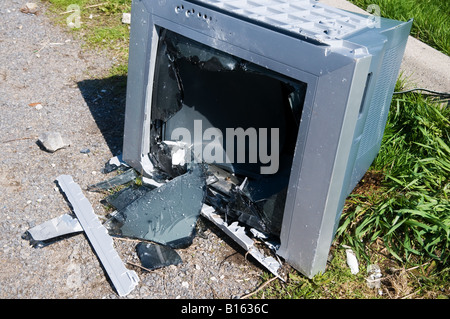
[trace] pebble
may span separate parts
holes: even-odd
[[[131,13],[123,13],[122,16],[122,23],[126,24],[130,24],[131,22]]]
[[[45,132],[40,135],[38,141],[46,150],[53,153],[60,149],[68,147],[70,145],[70,141],[66,139],[58,132],[52,131],[48,131],[50,132]]]

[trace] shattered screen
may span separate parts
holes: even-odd
[[[193,157],[184,157],[182,163],[192,161],[209,163],[206,201],[224,215],[228,221],[237,220],[267,234],[279,235],[293,157],[307,85],[255,64],[210,47],[165,29],[160,28],[152,100],[151,117],[150,160],[162,171],[172,178],[184,172],[179,166],[173,164],[173,148],[167,147],[166,141],[182,141],[189,149],[185,152]],[[274,168],[268,173],[261,173],[267,168]]]

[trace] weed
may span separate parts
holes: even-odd
[[[352,194],[347,203],[347,207],[342,217],[342,223],[337,236],[342,236],[361,253],[368,242],[372,242],[381,236],[393,256],[400,260],[409,260],[411,255],[434,259],[445,264],[447,262],[450,234],[450,203],[449,199],[450,185],[450,148],[446,141],[450,141],[450,110],[417,94],[407,94],[393,100],[380,152],[372,166],[373,170],[384,172],[384,180],[377,194]]]
[[[48,11],[54,21],[63,26],[75,36],[82,40],[87,48],[91,50],[103,50],[108,52],[117,61],[117,65],[116,69],[121,72],[112,75],[122,75],[127,64],[129,40],[129,25],[122,23],[122,13],[126,13],[131,11],[131,0],[42,0],[50,4]],[[80,23],[80,27],[71,28],[67,23],[67,18],[74,13],[70,8],[71,4],[79,6]]]

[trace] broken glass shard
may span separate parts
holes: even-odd
[[[128,170],[105,181],[100,182],[96,184],[88,186],[87,189],[89,191],[101,191],[110,189],[114,187],[126,184],[134,180],[138,177],[137,173],[132,169],[128,169]]]
[[[160,63],[157,63],[154,81],[154,89],[153,91],[155,95],[153,98],[157,97],[160,102],[157,109],[152,110],[152,119],[156,119],[165,121],[168,119],[181,108],[183,97],[183,85],[179,76],[175,60],[171,53],[167,49],[167,45],[162,37],[159,45],[161,49],[158,50],[157,59]]]
[[[109,231],[113,235],[122,236],[147,240],[161,244],[168,245],[173,248],[186,247],[191,244],[195,233],[195,228],[205,196],[206,188],[204,169],[202,165],[194,165],[191,170],[183,175],[176,177],[165,184],[147,193],[135,200],[112,216],[105,224]]]
[[[107,174],[113,171],[120,170],[124,171],[128,169],[129,167],[129,165],[125,163],[122,159],[122,155],[119,155],[112,158],[106,163],[105,162],[105,166],[101,171],[102,173]]]
[[[135,200],[141,197],[156,187],[152,186],[140,186],[138,187],[134,185],[133,186],[129,186],[109,196],[102,200],[102,203],[111,205],[117,210],[121,210],[130,204]]]
[[[238,221],[258,230],[265,233],[269,232],[262,218],[262,214],[259,208],[242,193],[239,188],[234,188],[231,197],[231,199],[227,207],[227,217],[229,217],[233,220],[238,220]]]
[[[172,178],[186,173],[187,168],[187,164],[189,161],[189,155],[190,151],[188,146],[181,142],[164,141],[156,144],[154,147],[157,148],[157,152],[151,155],[152,160],[156,163],[157,168],[161,170]]]
[[[136,245],[136,251],[143,267],[147,269],[152,270],[164,267],[171,265],[177,265],[182,263],[182,259],[176,251],[170,247],[165,245],[161,245],[149,243],[142,242]]]
[[[78,219],[68,214],[63,214],[63,215],[52,219],[29,229],[22,235],[22,239],[29,240],[32,247],[37,248],[41,248],[63,239],[70,235],[78,233],[83,231],[82,227],[78,221]]]
[[[173,60],[183,58],[203,69],[214,72],[227,71],[231,71],[237,68],[237,67],[241,62],[241,60],[231,56],[231,55],[215,50],[198,42],[192,41],[187,38],[172,32],[163,29],[163,34],[161,38],[167,47],[166,49]]]

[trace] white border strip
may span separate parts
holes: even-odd
[[[60,187],[71,204],[77,217],[96,253],[105,269],[119,296],[124,296],[130,293],[138,283],[139,279],[135,271],[127,269],[114,248],[112,239],[107,232],[106,228],[101,224],[90,203],[83,193],[79,185],[74,182],[72,176],[68,175],[60,175],[57,179]]]

